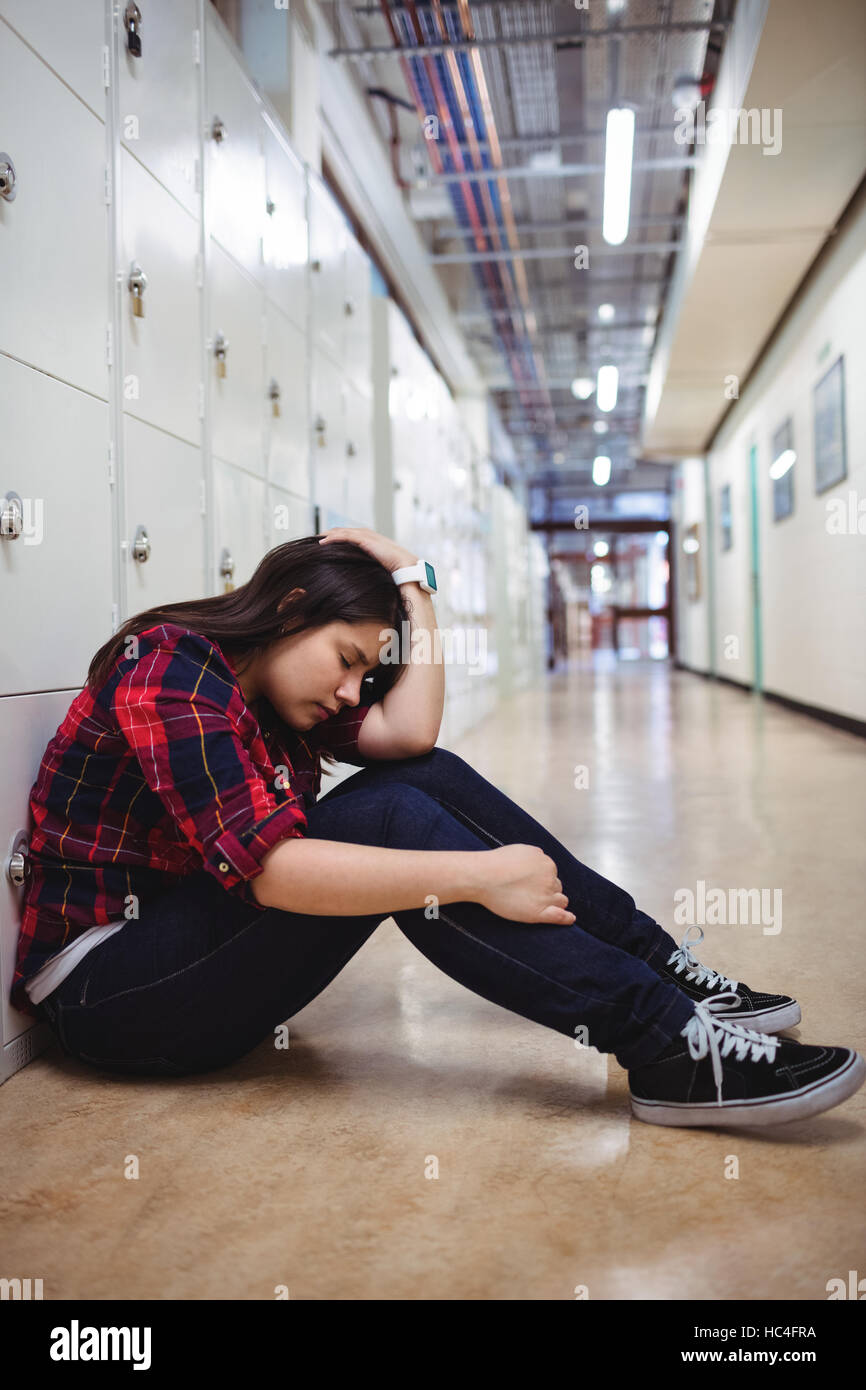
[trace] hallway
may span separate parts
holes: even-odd
[[[55,1043],[4,1087],[7,1146],[0,1201],[7,1268],[40,1272],[49,1299],[272,1299],[278,1284],[300,1300],[826,1299],[826,1282],[863,1266],[863,1221],[853,1197],[862,1171],[854,1150],[866,1106],[866,1091],[815,1119],[760,1132],[666,1129],[631,1120],[625,1073],[614,1060],[479,999],[435,969],[388,919],[327,990],[290,1022],[288,1051],[264,1043],[236,1066],[198,1078],[113,1080],[63,1056]],[[722,684],[652,663],[610,666],[602,655],[526,688],[452,748],[552,830],[575,855],[628,889],[679,941],[686,928],[673,925],[677,890],[763,888],[785,910],[773,920],[706,927],[698,958],[758,988],[792,993],[803,1006],[800,1040],[865,1046],[851,962],[861,958],[859,831],[866,812],[863,740]],[[122,1181],[128,1154],[140,1160],[139,1181]]]

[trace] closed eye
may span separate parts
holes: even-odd
[[[370,681],[378,668],[378,664],[374,667],[370,668],[369,672],[366,673],[364,679]],[[347,669],[351,669],[352,662],[347,661],[345,657],[341,655],[341,660],[343,664]]]

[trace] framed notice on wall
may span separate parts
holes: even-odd
[[[700,523],[695,523],[687,528],[682,546],[685,556],[685,584],[688,601],[698,601],[701,596],[700,557]]]
[[[719,520],[721,536],[721,549],[725,551],[730,550],[733,544],[732,525],[731,484],[726,484],[720,489]]]
[[[794,509],[794,464],[796,460],[793,444],[793,420],[789,417],[773,435],[771,447],[772,458],[770,476],[773,482],[773,516],[775,522],[791,515]]]
[[[845,428],[844,356],[841,355],[815,387],[813,392],[814,426],[815,491],[818,495],[847,477]]]

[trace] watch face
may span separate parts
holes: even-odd
[[[434,568],[430,563],[425,561],[425,566],[427,582],[435,592],[437,588]]]

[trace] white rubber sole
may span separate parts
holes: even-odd
[[[774,1034],[793,1027],[800,1023],[802,1016],[799,1004],[795,1000],[790,1003],[758,1012],[746,1013],[731,1013],[730,1021],[740,1023],[745,1027],[769,1034]]]
[[[846,1061],[834,1074],[788,1095],[714,1104],[647,1100],[631,1096],[632,1114],[645,1123],[675,1126],[727,1126],[754,1127],[787,1123],[807,1118],[838,1105],[856,1092],[866,1079],[866,1060],[858,1053],[851,1051]]]

